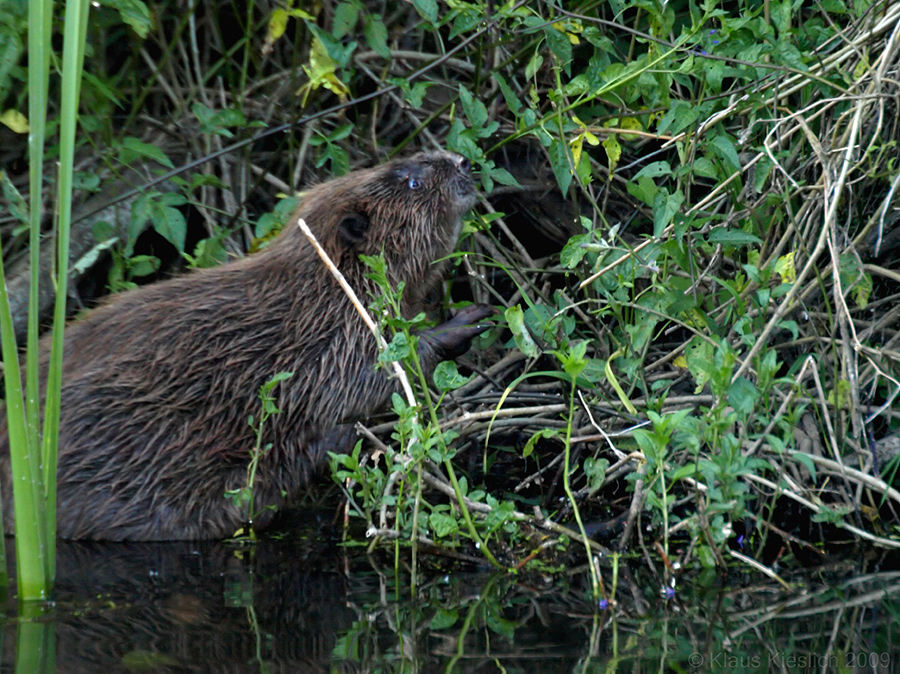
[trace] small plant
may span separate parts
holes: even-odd
[[[248,418],[248,423],[255,431],[256,436],[254,446],[251,451],[250,460],[247,467],[247,480],[245,486],[227,491],[225,495],[232,503],[241,508],[244,514],[245,526],[235,534],[235,538],[246,538],[252,541],[256,540],[256,534],[253,525],[253,521],[262,511],[256,510],[254,499],[254,489],[258,467],[261,460],[271,449],[273,443],[264,443],[263,439],[265,424],[271,416],[281,413],[280,409],[276,406],[276,400],[273,391],[278,384],[292,377],[294,372],[279,372],[259,388],[258,396],[262,407],[259,419],[255,421],[252,415]]]
[[[386,263],[382,257],[362,256],[371,271],[370,276],[382,292],[372,300],[372,313],[382,318],[382,328],[393,333],[388,346],[379,356],[381,366],[396,361],[402,364],[415,389],[416,400],[410,401],[395,393],[393,397],[393,408],[399,419],[392,436],[400,450],[390,449],[385,457],[388,471],[376,466],[365,470],[359,459],[359,445],[350,456],[330,455],[334,477],[338,480],[351,478],[361,485],[359,494],[363,499],[355,504],[369,522],[373,521],[371,510],[380,509],[378,532],[387,534],[387,507],[393,507],[395,533],[415,544],[420,536],[457,545],[458,536],[468,536],[492,566],[500,565],[481,535],[497,530],[501,523],[495,521],[486,526],[475,519],[467,503],[475,501],[484,502],[488,495],[481,491],[470,491],[468,479],[457,476],[452,461],[455,454],[452,444],[458,435],[455,430],[441,428],[438,411],[447,393],[464,385],[468,380],[460,375],[454,362],[441,362],[435,369],[432,379],[439,392],[437,400],[432,396],[429,379],[418,354],[418,332],[426,326],[424,313],[405,320],[401,311],[404,286],[392,288],[388,279]],[[433,480],[448,481],[454,495],[453,504],[427,502],[423,494],[423,479],[427,472]],[[447,477],[435,475],[440,466]]]

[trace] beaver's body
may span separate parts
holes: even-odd
[[[276,372],[295,373],[274,390],[280,412],[265,424],[264,442],[273,444],[260,463],[254,490],[255,510],[281,505],[299,491],[327,451],[347,451],[355,441],[349,424],[381,407],[396,385],[375,367],[377,352],[374,338],[293,222],[265,251],[231,264],[187,275],[120,295],[66,328],[58,467],[58,532],[61,537],[116,540],[198,539],[231,536],[247,516],[224,496],[226,491],[246,485],[246,470],[255,439],[248,417],[260,418],[259,390]],[[440,269],[432,263],[454,249],[461,216],[474,203],[474,187],[465,161],[450,153],[423,154],[339,178],[309,190],[299,212],[361,297],[375,290],[358,255],[384,253],[393,283],[406,282],[404,313],[419,313],[423,295],[440,280]],[[464,328],[464,323],[480,321],[488,311],[477,306],[420,340],[420,353],[430,365],[463,349],[480,328]],[[12,531],[12,504],[7,437],[2,435],[3,500],[6,531]]]

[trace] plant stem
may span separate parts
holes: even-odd
[[[470,535],[479,549],[493,566],[497,568],[503,568],[478,533],[471,515],[465,503],[465,497],[461,490],[450,460],[446,457],[443,462],[449,477],[457,499],[458,505],[465,521]],[[445,457],[447,448],[440,430],[440,424],[435,406],[432,401],[425,374],[418,357],[413,357],[415,371],[421,386],[422,392],[430,418],[430,422],[440,438],[441,450]]]
[[[61,392],[61,378],[63,362],[64,328],[66,316],[70,230],[72,206],[75,137],[78,120],[78,111],[89,10],[90,6],[87,0],[66,0],[65,29],[63,47],[60,128],[60,154],[57,203],[58,207],[56,296],[53,321],[52,340],[47,379],[41,456],[44,470],[43,493],[46,503],[46,542],[48,553],[48,583],[55,575],[56,509],[57,496],[56,479]]]
[[[592,561],[592,552],[589,539],[586,533],[580,513],[570,482],[570,461],[572,424],[574,416],[574,410],[576,391],[576,377],[572,376],[570,399],[570,405],[566,429],[563,480],[564,490],[573,510],[587,555],[588,564],[591,574],[592,591],[594,602],[598,601],[600,597],[600,587],[595,566]]]

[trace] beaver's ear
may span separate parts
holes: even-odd
[[[353,212],[345,213],[338,222],[338,231],[342,239],[347,245],[354,246],[364,241],[366,233],[370,225],[370,221],[368,215],[361,212],[355,211]]]

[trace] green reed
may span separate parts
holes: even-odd
[[[29,4],[28,70],[30,193],[30,256],[31,278],[25,362],[25,392],[24,399],[16,342],[5,283],[0,283],[0,323],[13,483],[19,600],[24,601],[46,599],[51,588],[55,572],[56,505],[56,472],[62,360],[75,139],[89,5],[87,0],[66,1],[60,92],[60,135],[57,204],[56,298],[51,352],[47,378],[43,428],[40,419],[40,389],[38,359],[38,294],[43,158],[48,105],[53,5],[52,0],[32,0]]]

